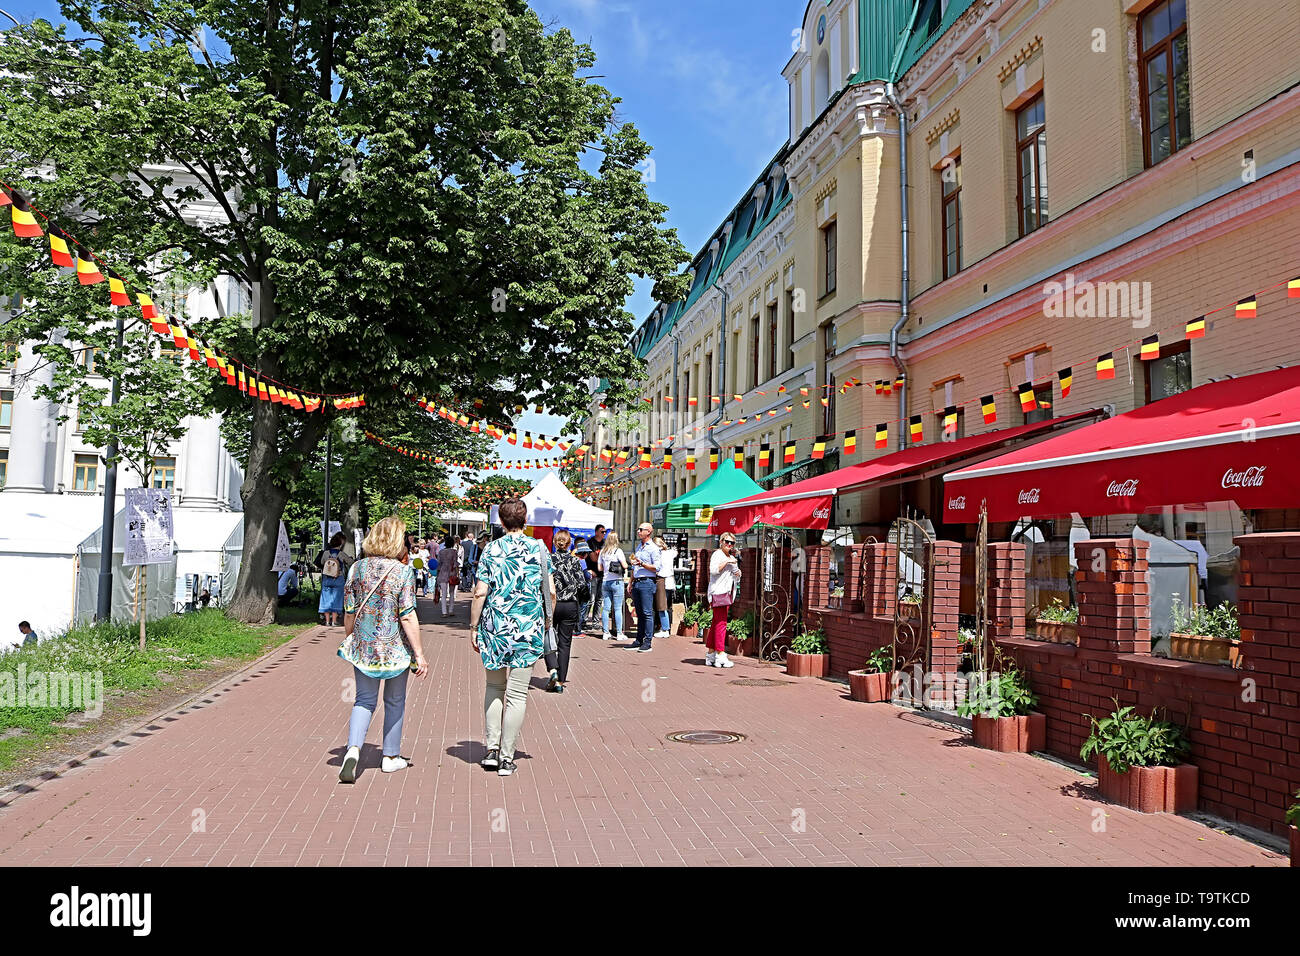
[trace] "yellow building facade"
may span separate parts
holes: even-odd
[[[895,3],[814,0],[805,10],[802,43],[782,72],[790,85],[790,138],[691,263],[695,279],[686,301],[659,305],[631,342],[646,362],[645,405],[618,417],[594,398],[585,438],[584,486],[613,507],[619,532],[630,531],[649,509],[694,487],[709,475],[709,452],[728,457],[742,448],[745,470],[760,481],[784,468],[784,447],[795,441],[798,476],[896,451],[918,417],[923,443],[940,439],[946,411],[957,437],[1097,408],[1119,413],[1228,375],[1242,375],[1300,361],[1300,298],[1288,296],[1287,280],[1300,276],[1300,32],[1300,4],[1201,0],[924,0]],[[841,496],[835,523],[869,529],[888,523],[898,496]],[[907,490],[906,503],[940,521],[940,478]],[[632,449],[623,467],[599,459],[604,447]],[[1095,360],[1112,352],[1115,378],[1098,380]],[[1185,323],[1206,315],[1205,338],[1187,339]],[[1138,359],[1139,344],[1158,334],[1158,358]],[[1255,318],[1237,318],[1236,302],[1256,296]],[[828,457],[808,463],[816,437],[827,436]],[[871,385],[901,377],[907,386],[884,395]],[[1022,412],[1020,391],[1027,382],[1038,400]],[[654,467],[639,469],[636,449],[649,447]],[[843,436],[856,431],[856,454],[842,453]],[[1059,372],[1072,369],[1071,392],[1063,397]],[[985,423],[985,398],[992,396],[997,421]],[[888,431],[887,449],[874,448],[880,424]]]

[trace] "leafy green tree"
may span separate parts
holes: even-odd
[[[118,261],[128,282],[150,287],[165,252],[181,249],[192,269],[206,276],[232,275],[251,294],[251,313],[224,303],[225,320],[205,324],[203,334],[268,378],[322,393],[366,392],[372,408],[401,404],[403,390],[482,398],[484,415],[501,420],[524,394],[562,415],[578,415],[589,400],[583,379],[593,375],[613,381],[611,402],[629,404],[640,364],[625,347],[634,319],[623,307],[635,275],[652,277],[663,300],[683,295],[685,250],[664,223],[665,207],[648,200],[641,170],[650,150],[632,126],[615,122],[616,98],[586,75],[595,58],[564,29],[548,32],[524,0],[128,0],[60,0],[78,35],[43,21],[7,32],[0,48],[0,175],[12,180],[40,167],[27,181],[41,208],[91,210],[95,245]],[[253,403],[243,484],[245,554],[230,613],[246,621],[269,621],[275,604],[272,564],[279,523],[294,486],[336,412],[305,414],[272,403]],[[84,313],[49,295],[28,334],[85,324]],[[228,413],[246,401],[229,388],[216,388],[211,404]]]
[[[486,512],[490,511],[491,506],[512,498],[521,498],[532,490],[532,483],[503,475],[493,475],[473,485],[466,490],[464,497],[471,510]]]

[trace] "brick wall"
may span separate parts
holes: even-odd
[[[1240,669],[1151,657],[1145,543],[1124,538],[1077,543],[1080,611],[1078,647],[1003,637],[996,644],[1026,671],[1048,721],[1047,751],[1076,762],[1090,726],[1087,715],[1101,717],[1113,711],[1115,699],[1146,714],[1154,709],[1187,728],[1200,778],[1199,808],[1279,835],[1285,833],[1284,813],[1300,783],[1300,581],[1300,534],[1255,534],[1235,539],[1242,551],[1239,607],[1243,638]],[[1014,562],[1000,589],[1014,583]]]

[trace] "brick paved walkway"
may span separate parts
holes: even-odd
[[[169,714],[57,777],[0,798],[0,864],[298,865],[379,864],[788,864],[1283,865],[1283,857],[1177,816],[1139,814],[1097,802],[1091,781],[1047,760],[976,750],[962,734],[891,706],[851,703],[842,684],[787,678],[778,668],[744,662],[726,672],[702,667],[701,645],[671,637],[646,656],[591,638],[577,639],[569,692],[561,696],[542,692],[544,669],[537,666],[516,776],[504,779],[480,770],[483,672],[467,644],[464,601],[455,624],[423,626],[433,677],[411,683],[404,749],[415,765],[392,776],[378,771],[380,715],[376,715],[355,786],[336,782],[350,702],[341,692],[349,671],[334,655],[342,629],[314,629],[188,708]],[[705,746],[667,743],[667,733],[695,729],[737,731],[748,738],[740,744]],[[782,680],[776,686],[741,686],[738,678]],[[1105,833],[1093,833],[1094,809],[1105,811]],[[433,621],[432,602],[422,602],[421,618]]]

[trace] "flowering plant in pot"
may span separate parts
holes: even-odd
[[[1291,805],[1286,814],[1286,820],[1290,828],[1290,862],[1292,867],[1300,867],[1300,790],[1296,791],[1295,797],[1297,802]]]
[[[823,630],[819,627],[811,630],[806,630],[794,637],[786,658],[787,667],[786,672],[792,676],[805,677],[803,676],[824,677],[828,671],[829,659],[829,645]]]
[[[911,618],[920,618],[920,612],[921,596],[915,592],[912,588],[908,587],[899,598],[899,604],[901,616]]]
[[[1034,711],[1038,698],[1032,691],[1027,676],[1015,667],[1013,663],[999,655],[996,661],[997,670],[988,673],[978,672],[969,675],[966,698],[958,705],[958,715],[971,718],[973,739],[976,746],[1001,752],[1030,752],[1044,749],[1046,745],[1046,724],[1044,715]]]
[[[1077,624],[1080,610],[1074,605],[1067,606],[1060,598],[1054,598],[1048,606],[1040,609],[1035,618],[1036,640],[1067,644],[1077,644]]]
[[[678,635],[693,638],[697,636],[700,627],[706,626],[711,616],[711,609],[702,603],[697,603],[686,608],[683,618],[678,630]]]
[[[1100,721],[1090,716],[1092,730],[1080,752],[1081,759],[1097,758],[1099,787],[1104,798],[1142,812],[1181,812],[1195,809],[1197,804],[1198,772],[1196,766],[1184,762],[1190,753],[1190,745],[1182,729],[1171,722],[1137,714],[1132,706],[1120,707],[1115,700],[1116,710]]]
[[[1202,605],[1184,606],[1176,594],[1171,603],[1171,631],[1169,637],[1169,656],[1175,659],[1208,663],[1227,663],[1234,667],[1239,666],[1240,630],[1235,605],[1224,602],[1211,609]]]
[[[828,607],[834,609],[838,609],[842,608],[844,595],[845,591],[843,586],[838,586],[830,591],[828,595]]]
[[[889,700],[891,695],[891,683],[898,664],[892,644],[878,648],[867,657],[864,668],[848,672],[850,683],[850,695],[852,700],[866,702],[881,702]]]

